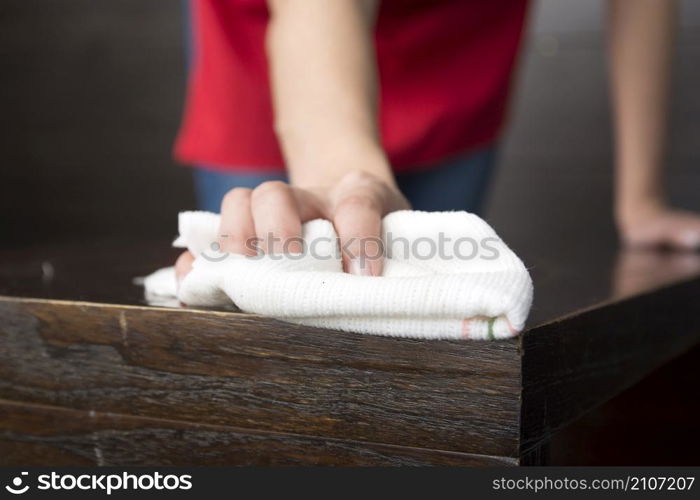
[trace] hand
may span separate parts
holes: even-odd
[[[625,245],[632,247],[665,247],[677,250],[687,251],[700,250],[700,215],[692,212],[672,209],[663,205],[641,206],[629,211],[625,216],[619,217],[618,222],[621,237]]]
[[[382,249],[379,244],[381,236],[381,219],[389,212],[411,208],[396,186],[366,172],[352,171],[344,175],[332,185],[300,187],[277,181],[263,183],[255,189],[235,188],[227,193],[222,203],[219,244],[221,251],[246,255],[256,255],[256,246],[269,253],[302,252],[300,239],[302,223],[317,218],[323,218],[333,222],[343,250],[343,264],[345,271],[356,275],[377,276],[381,274],[383,263]],[[190,270],[194,257],[186,251],[178,259],[175,266],[179,282]]]

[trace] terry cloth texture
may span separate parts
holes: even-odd
[[[385,261],[382,277],[358,276],[344,273],[337,237],[332,224],[325,220],[314,220],[303,224],[304,253],[295,254],[262,255],[251,257],[218,252],[219,215],[206,212],[182,212],[179,216],[179,236],[172,245],[187,248],[195,257],[192,271],[184,278],[177,292],[173,268],[160,269],[144,279],[147,296],[176,297],[189,306],[218,306],[234,304],[243,311],[267,316],[294,323],[362,333],[431,339],[495,339],[515,336],[523,329],[532,301],[532,281],[523,263],[500,239],[489,225],[476,215],[465,212],[437,212],[399,211],[387,215],[383,221],[383,239],[385,247]]]

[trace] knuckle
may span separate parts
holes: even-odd
[[[255,188],[252,193],[252,197],[253,201],[259,200],[271,196],[277,196],[281,193],[285,192],[287,188],[287,184],[281,181],[266,181]]]
[[[222,203],[222,205],[235,204],[245,202],[250,199],[251,193],[251,189],[239,187],[237,187],[228,191],[224,196]]]
[[[379,211],[380,208],[378,200],[374,197],[368,194],[352,194],[345,197],[338,203],[337,208],[338,211],[342,211],[349,210],[347,211],[362,209],[366,210]]]
[[[242,228],[236,227],[227,230],[223,228],[220,232],[221,233],[218,238],[218,241],[222,248],[227,247],[233,244],[242,243],[246,242],[249,239],[254,236],[254,235],[246,231]]]
[[[374,176],[366,172],[359,170],[354,170],[343,175],[340,182],[344,184],[349,184],[353,185],[358,184],[367,184],[376,180]]]

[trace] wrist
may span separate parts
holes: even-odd
[[[666,209],[666,203],[662,196],[651,196],[649,197],[636,197],[629,199],[617,200],[615,207],[615,216],[618,226],[625,227],[636,224],[640,221],[648,220],[662,212]]]
[[[355,139],[346,137],[332,142],[317,141],[317,147],[296,145],[290,146],[288,142],[284,148],[287,167],[291,184],[301,187],[332,186],[346,175],[352,172],[363,172],[371,175],[393,187],[396,183],[391,166],[381,146],[371,139]]]

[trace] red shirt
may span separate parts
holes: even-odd
[[[380,82],[380,128],[384,147],[395,170],[400,171],[420,167],[490,143],[496,138],[505,114],[511,77],[524,22],[527,0],[382,0],[375,31],[375,43]],[[273,129],[273,116],[264,41],[269,15],[265,0],[193,0],[194,50],[186,107],[176,146],[176,157],[184,163],[201,164],[224,170],[278,170],[283,168],[283,160]]]

